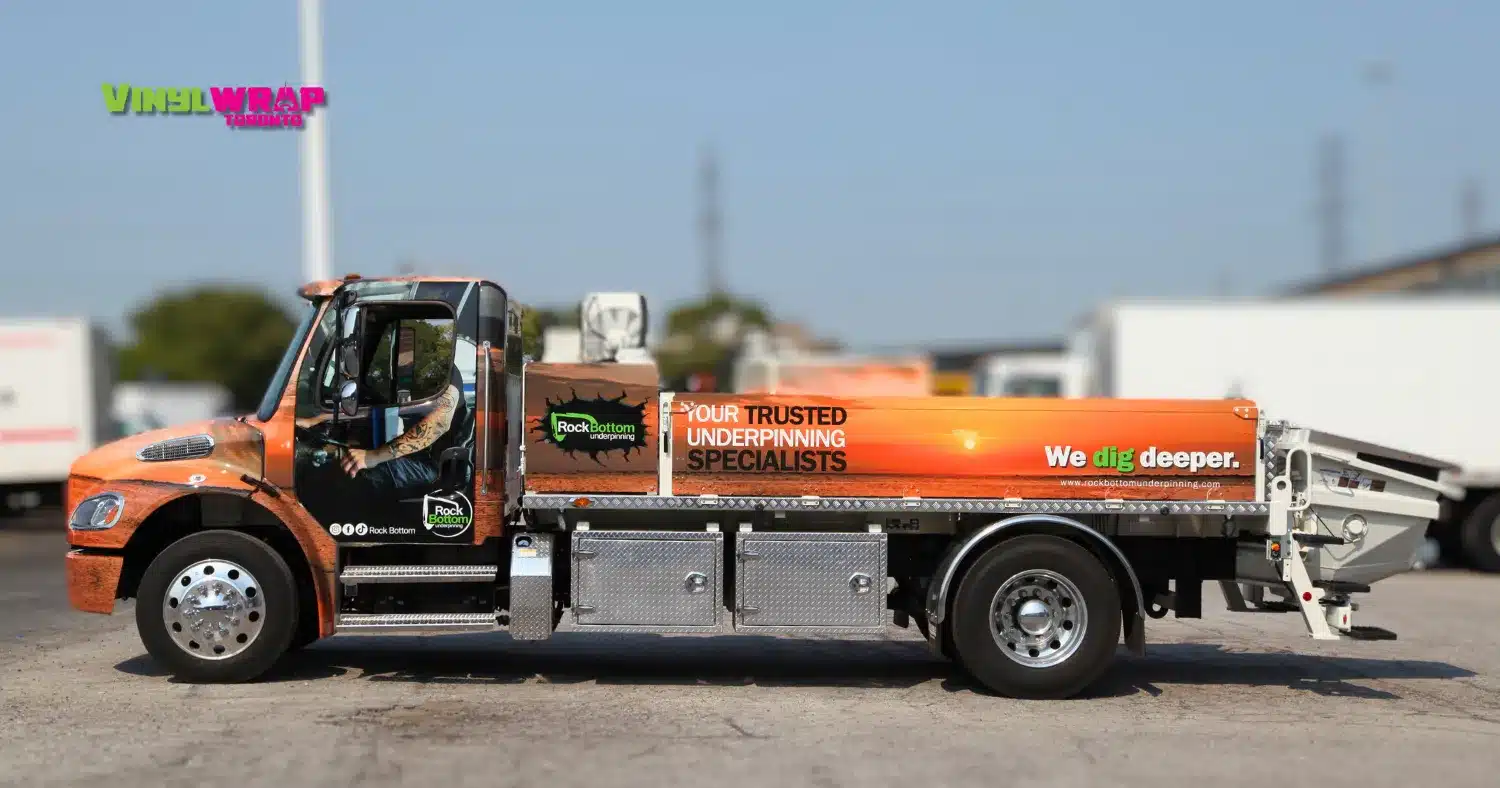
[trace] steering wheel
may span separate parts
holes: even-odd
[[[347,449],[352,448],[348,443],[328,437],[322,432],[315,429],[298,426],[294,431],[297,439]]]

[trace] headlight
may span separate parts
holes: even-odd
[[[117,524],[123,512],[125,501],[123,496],[117,493],[104,493],[86,498],[76,507],[69,520],[69,528],[76,530],[106,530]]]

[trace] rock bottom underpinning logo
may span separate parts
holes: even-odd
[[[558,402],[547,400],[547,412],[534,424],[533,430],[540,433],[545,441],[570,454],[581,451],[602,465],[599,454],[618,450],[628,456],[632,450],[642,450],[647,444],[645,413],[647,402],[636,405],[627,404],[625,394],[613,399],[602,398],[581,399],[574,392],[569,400]]]
[[[443,538],[455,538],[467,532],[473,522],[473,511],[472,502],[461,492],[454,491],[438,494],[426,494],[423,500],[423,527],[434,535]]]

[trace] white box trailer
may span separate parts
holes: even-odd
[[[70,465],[80,454],[117,437],[110,411],[114,379],[112,357],[106,336],[83,318],[0,320],[0,513],[60,504]]]
[[[1500,299],[1459,296],[1385,296],[1365,298],[1224,299],[1188,301],[1130,301],[1108,304],[1087,317],[1072,336],[1064,353],[1041,359],[994,359],[980,366],[977,384],[988,395],[1003,395],[1040,376],[1054,375],[1056,390],[1064,397],[1177,398],[1243,397],[1257,401],[1268,418],[1310,425],[1450,461],[1461,469],[1444,480],[1462,491],[1447,503],[1432,532],[1448,554],[1490,571],[1500,571],[1500,377],[1494,343],[1500,339]]]

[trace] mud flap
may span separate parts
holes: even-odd
[[[1145,656],[1145,619],[1140,611],[1135,611],[1133,615],[1127,614],[1124,619],[1125,635],[1125,644],[1129,653],[1135,656]]]

